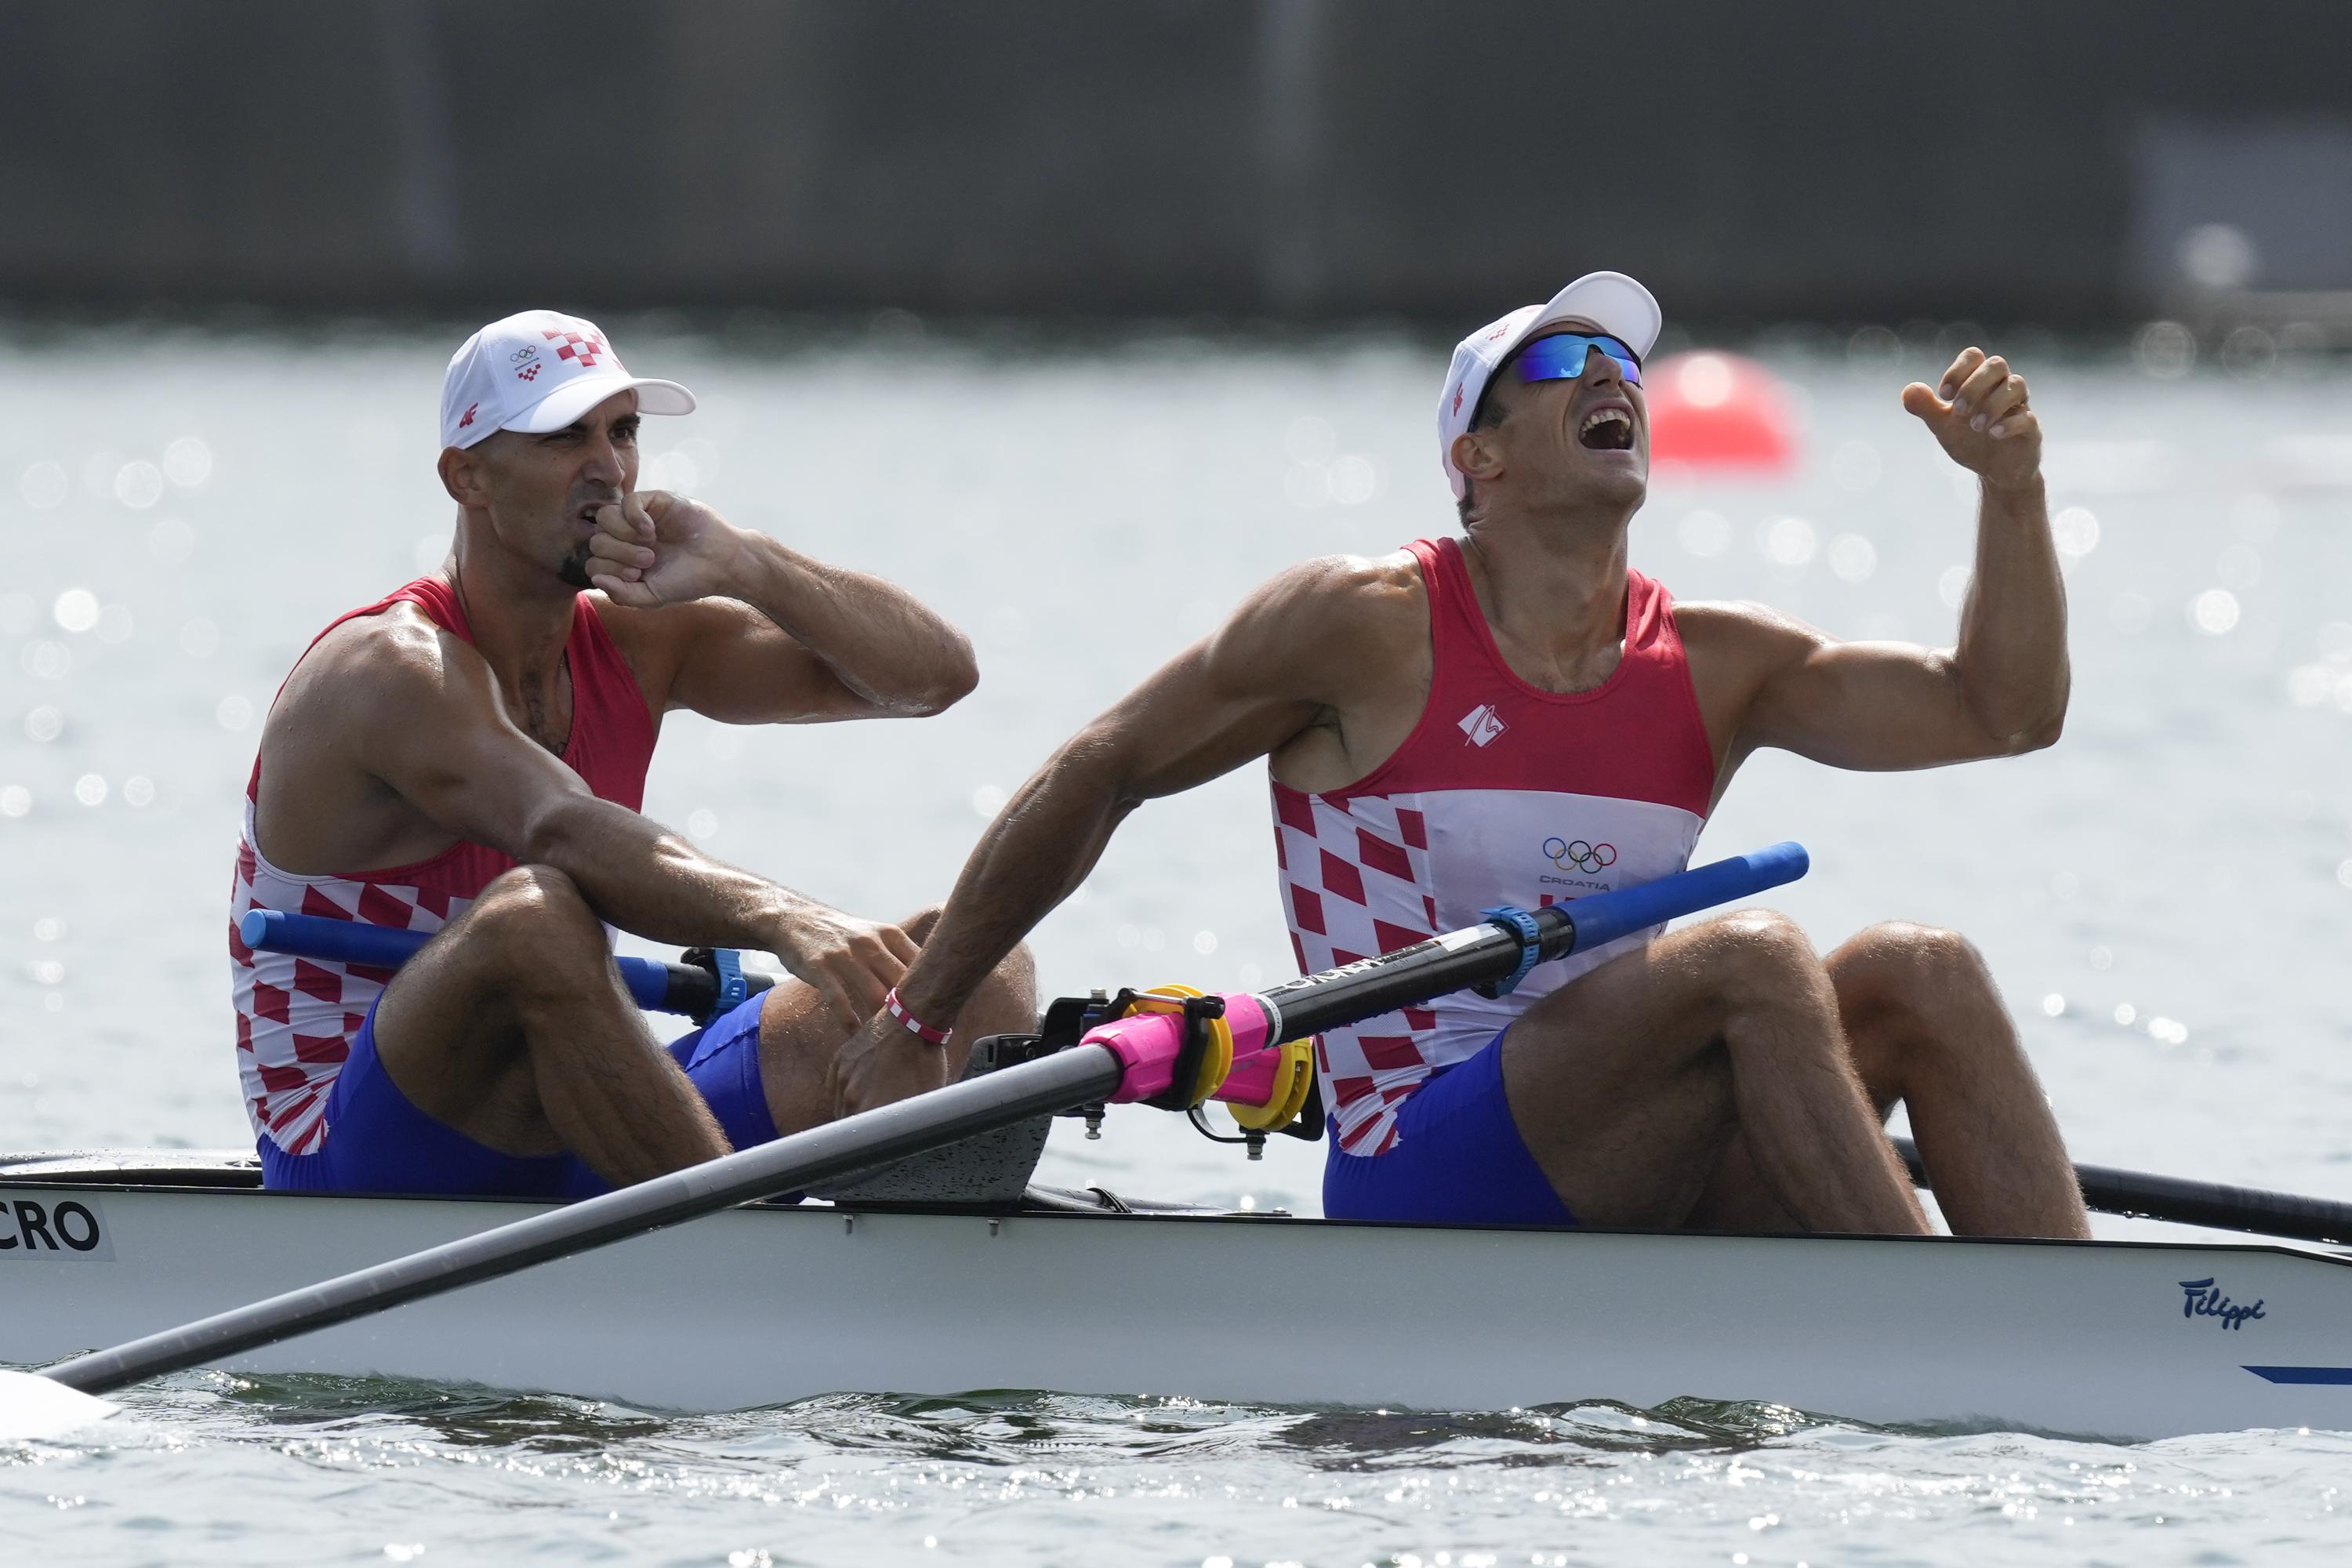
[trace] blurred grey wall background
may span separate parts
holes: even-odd
[[[1684,316],[1870,321],[1925,315],[2099,322],[2231,298],[2295,318],[2351,312],[2352,6],[2334,0],[2069,0],[2037,6],[1668,0],[1604,5],[1528,0],[10,0],[0,17],[0,300],[20,310],[247,302],[304,310],[441,310],[556,300],[580,307],[716,306],[1024,315],[1475,319],[1591,265],[1638,271]]]

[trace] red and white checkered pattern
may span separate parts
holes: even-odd
[[[237,927],[246,910],[262,908],[428,932],[440,930],[516,861],[497,849],[462,839],[424,862],[356,876],[299,876],[272,866],[259,854],[255,822],[261,766],[257,757],[247,791],[229,917],[229,948],[240,1075],[254,1130],[289,1153],[310,1153],[324,1144],[326,1099],[357,1034],[393,972],[365,965],[323,963],[256,952],[243,943]],[[572,729],[562,759],[599,797],[638,811],[657,731],[631,667],[595,611],[593,596],[579,595],[564,655],[572,680]],[[462,604],[448,580],[427,574],[331,621],[320,637],[347,622],[412,604],[436,624],[472,641]]]
[[[1433,670],[1422,721],[1393,755],[1345,791],[1312,795],[1272,783],[1284,904],[1302,973],[1342,965],[1481,922],[1484,909],[1505,904],[1532,909],[1654,879],[1686,865],[1711,799],[1715,768],[1665,590],[1629,572],[1625,637],[1619,671],[1589,693],[1546,693],[1517,679],[1494,647],[1454,541],[1412,542],[1431,603]],[[1355,1155],[1382,1152],[1395,1142],[1397,1108],[1435,1071],[1473,1056],[1540,998],[1655,934],[1645,932],[1536,969],[1506,998],[1459,993],[1323,1036],[1318,1065],[1339,1147]]]
[[[1273,784],[1277,852],[1286,914],[1302,974],[1334,967],[1425,942],[1440,930],[1429,872],[1426,820],[1423,811],[1384,796],[1360,796],[1344,803],[1292,790],[1276,781]],[[1410,1009],[1369,1023],[1327,1032],[1317,1043],[1318,1062],[1340,1146],[1353,1152],[1383,1152],[1393,1138],[1393,1106],[1429,1076],[1437,1016],[1428,1009]]]
[[[289,1154],[308,1153],[323,1142],[326,1098],[363,1021],[393,972],[373,966],[305,959],[249,949],[239,935],[239,921],[249,909],[281,910],[431,932],[462,911],[480,888],[452,889],[448,855],[384,880],[294,876],[269,864],[257,850],[253,803],[247,799],[239,842],[228,927],[239,1073],[253,1129]]]
[[[559,358],[576,361],[582,368],[592,368],[599,363],[599,357],[609,352],[600,335],[593,331],[547,330],[542,331],[542,337],[556,345],[555,352]],[[523,379],[533,379],[533,374],[524,374]]]

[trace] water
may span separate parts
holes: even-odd
[[[931,1400],[849,1394],[779,1410],[691,1418],[474,1390],[191,1374],[132,1395],[131,1416],[79,1442],[0,1450],[0,1525],[24,1562],[396,1561],[1384,1563],[2269,1562],[2341,1552],[2342,1436],[2250,1433],[2123,1447],[2017,1435],[1890,1433],[1765,1407],[1567,1408],[1430,1417],[996,1394]],[[2352,926],[2352,374],[2323,362],[2251,380],[2154,377],[2120,345],[2020,349],[2050,428],[2053,504],[2071,517],[2075,698],[2065,740],[2032,758],[1917,775],[1843,775],[1770,755],[1750,763],[1701,846],[1702,858],[1790,837],[1811,846],[1817,869],[1780,901],[1825,944],[1890,916],[1955,925],[1988,952],[2080,1159],[2352,1197],[2347,928]],[[916,338],[902,322],[749,351],[654,323],[610,323],[635,368],[696,385],[704,412],[647,429],[661,477],[811,552],[904,581],[974,634],[984,685],[938,721],[745,732],[673,717],[649,787],[648,809],[727,856],[862,913],[900,914],[940,899],[982,822],[1047,751],[1278,565],[1318,552],[1384,549],[1449,521],[1427,418],[1441,350],[1378,336],[1281,348],[1150,338],[1085,348]],[[449,513],[430,469],[439,363],[463,328],[418,338],[359,329],[265,340],[131,331],[0,342],[0,1145],[240,1144],[220,932],[237,797],[274,683],[320,624],[437,559]],[[1948,639],[1972,519],[1962,484],[1894,402],[1901,382],[1940,367],[1928,348],[1790,340],[1759,345],[1791,380],[1809,427],[1801,470],[1769,486],[1662,474],[1635,531],[1635,561],[1685,596],[1759,597],[1843,635]],[[1248,772],[1141,812],[1035,945],[1050,989],[1177,979],[1244,985],[1287,973],[1261,776]],[[1125,1110],[1097,1144],[1058,1131],[1043,1180],[1314,1212],[1316,1152],[1283,1139],[1255,1166],[1155,1112]],[[2103,1218],[2105,1236],[2186,1234]]]

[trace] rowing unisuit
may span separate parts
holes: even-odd
[[[463,839],[428,860],[393,868],[322,876],[298,876],[269,864],[257,847],[256,813],[261,765],[257,758],[246,798],[228,923],[239,1071],[254,1131],[287,1154],[309,1153],[321,1143],[326,1100],[355,1037],[392,972],[365,965],[309,960],[249,949],[239,937],[238,920],[249,909],[280,910],[413,931],[436,931],[516,861],[499,850]],[[639,685],[587,595],[578,596],[565,653],[573,697],[572,727],[562,758],[596,795],[638,810],[657,729]],[[320,632],[406,602],[470,644],[473,636],[451,584],[430,575],[407,584],[376,603],[347,613]]]
[[[1545,691],[1519,679],[1504,661],[1477,603],[1456,541],[1413,541],[1429,602],[1433,667],[1428,700],[1414,731],[1390,759],[1355,784],[1313,795],[1271,782],[1285,909],[1303,973],[1344,964],[1483,921],[1483,910],[1504,903],[1531,909],[1654,879],[1685,868],[1707,812],[1716,771],[1666,589],[1629,570],[1622,659],[1601,686],[1570,695]],[[1492,1000],[1466,991],[1322,1037],[1318,1065],[1339,1148],[1352,1154],[1383,1153],[1395,1141],[1398,1107],[1435,1072],[1472,1057],[1536,1000],[1657,933],[1654,931],[1534,969],[1508,996]]]

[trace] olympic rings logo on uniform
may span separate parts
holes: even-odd
[[[1587,874],[1592,874],[1614,865],[1619,852],[1609,843],[1591,844],[1580,839],[1570,841],[1555,837],[1546,840],[1542,848],[1544,856],[1562,869],[1574,868]]]

